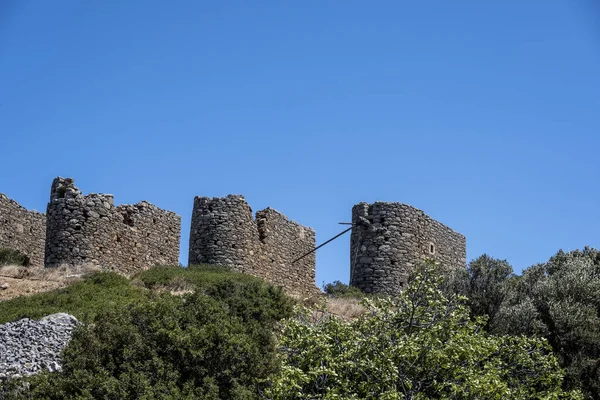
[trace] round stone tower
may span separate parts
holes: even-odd
[[[47,208],[47,222],[45,260],[45,266],[50,267],[63,264],[74,265],[89,263],[98,263],[100,259],[99,254],[109,247],[110,238],[101,234],[97,236],[96,231],[102,232],[101,225],[105,222],[101,217],[107,218],[109,211],[114,205],[113,196],[96,194],[85,196],[74,184],[73,179],[57,177],[52,184],[50,198]]]
[[[192,216],[190,235],[188,264],[211,264],[229,266],[237,271],[242,272],[254,265],[254,258],[260,250],[255,248],[259,243],[259,233],[250,208],[242,195],[229,195],[223,198],[195,197]]]
[[[368,293],[398,293],[407,281],[410,274],[415,266],[426,259],[432,259],[443,269],[466,268],[466,240],[464,236],[425,215],[423,211],[401,203],[377,202],[372,204],[360,203],[352,208],[352,221],[355,226],[351,235],[351,269],[350,284]]]

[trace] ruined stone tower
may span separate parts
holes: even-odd
[[[113,196],[108,194],[91,194],[84,196],[74,184],[73,179],[59,177],[53,180],[47,211],[47,219],[45,253],[45,266],[50,267],[60,265],[96,264],[108,268],[130,273],[156,265],[178,265],[181,218],[175,213],[163,210],[145,201],[132,205],[114,206]]]
[[[466,237],[429,217],[422,211],[405,204],[385,202],[377,202],[372,204],[360,203],[352,208],[352,221],[355,226],[351,235],[351,263],[350,284],[368,293],[397,293],[407,281],[410,271],[420,262],[427,258],[435,260],[444,269],[466,268]]]
[[[250,207],[242,195],[229,195],[223,198],[195,197],[192,216],[188,264],[211,264],[227,266],[236,271],[254,275],[284,288],[290,293],[301,294],[312,294],[318,291],[315,282],[315,254],[311,254],[294,263],[295,259],[315,248],[315,231],[290,220],[282,214],[271,208],[257,212],[254,220]]]

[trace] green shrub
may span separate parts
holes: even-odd
[[[245,274],[234,272],[225,267],[210,265],[195,265],[185,268],[174,266],[158,266],[139,273],[132,278],[142,283],[145,288],[152,289],[171,288],[175,289],[184,283],[193,288],[202,291],[216,284],[225,280],[232,279],[239,282],[263,282],[261,279]]]
[[[545,263],[532,266],[523,271],[523,275],[509,280],[505,288],[505,296],[492,328],[493,333],[502,334],[525,335],[535,337],[542,337],[548,340],[566,373],[564,388],[581,388],[587,399],[600,400],[600,251],[587,247],[582,250],[566,252],[560,251]]]
[[[30,258],[26,255],[15,249],[4,248],[0,248],[0,266],[5,265],[30,266]]]
[[[361,298],[366,295],[359,289],[355,287],[345,284],[338,280],[337,280],[332,283],[325,284],[323,287],[324,292],[331,297],[354,298]]]
[[[131,285],[128,279],[112,272],[103,272],[94,274],[82,281],[73,284],[65,288],[54,291],[27,296],[18,297],[0,303],[0,324],[24,318],[38,319],[50,314],[60,312],[70,313],[82,321],[91,321],[97,313],[103,310],[122,306],[145,299],[148,295],[148,291]]]

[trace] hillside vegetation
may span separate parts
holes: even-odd
[[[501,330],[502,315],[520,316],[509,307],[518,307],[524,296],[510,296],[515,287],[527,293],[539,293],[512,281],[520,279],[502,269],[504,263],[488,257],[472,261],[465,274],[446,279],[439,276],[434,265],[420,267],[402,294],[393,298],[372,296],[366,299],[338,281],[325,287],[329,302],[313,301],[307,308],[260,279],[214,267],[157,267],[128,278],[105,272],[96,273],[65,288],[1,302],[0,324],[25,317],[38,318],[57,312],[69,312],[83,322],[63,352],[63,371],[27,377],[27,391],[22,380],[12,380],[0,388],[0,398],[22,399],[406,399],[584,399],[578,388],[583,387],[588,398],[594,398],[587,388],[585,379],[568,372],[566,381],[561,364],[570,368],[560,350],[553,355],[554,340],[545,329],[530,331],[528,337]],[[344,310],[345,319],[330,313],[335,309]],[[477,294],[492,293],[490,298]]]

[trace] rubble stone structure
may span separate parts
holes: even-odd
[[[91,194],[84,196],[71,179],[58,177],[53,181],[50,198],[47,209],[47,229],[45,249],[45,266],[50,267],[65,264],[73,265],[90,263],[126,273],[132,273],[156,265],[177,265],[179,256],[181,218],[173,212],[163,210],[145,201],[132,205],[114,206],[113,196],[108,194]]]
[[[44,263],[44,245],[46,233],[46,218],[44,214],[34,211],[29,211],[20,205],[15,201],[0,193],[0,248],[7,248],[17,250],[29,257],[30,265],[42,267]]]
[[[351,235],[351,269],[350,284],[368,293],[382,293],[393,294],[399,292],[407,280],[412,268],[425,259],[432,259],[444,269],[466,268],[466,237],[429,217],[422,211],[402,203],[377,202],[373,204],[359,203],[352,208],[352,221],[355,226]]]
[[[234,270],[262,278],[295,294],[313,294],[319,291],[315,283],[315,254],[311,253],[297,262],[293,261],[315,248],[315,231],[290,220],[285,216],[271,207],[257,212],[254,219],[250,207],[242,195],[229,195],[223,198],[195,197],[194,201],[189,244],[189,265],[198,264],[212,264],[228,266]]]

